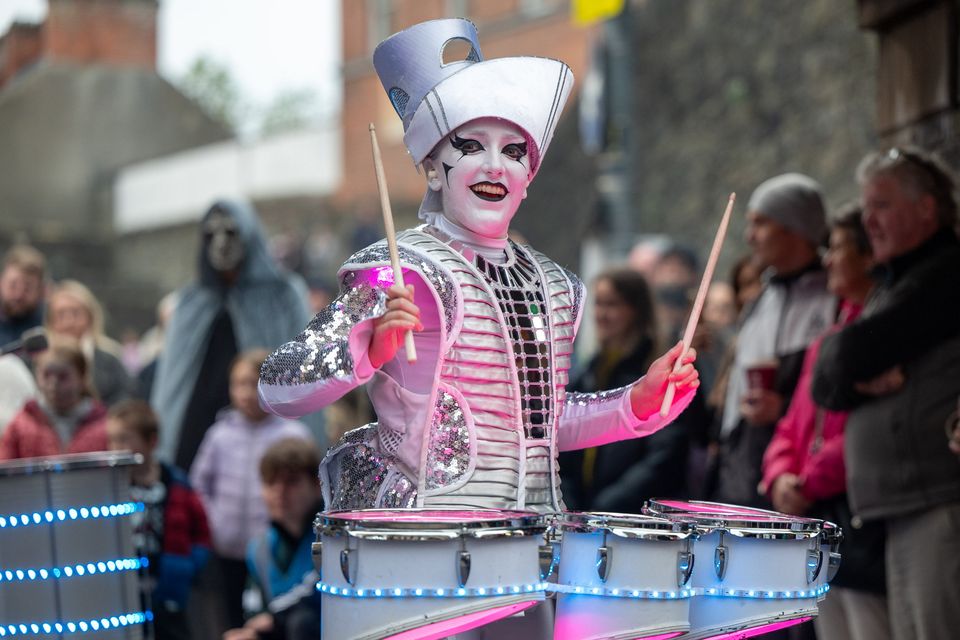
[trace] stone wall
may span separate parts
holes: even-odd
[[[853,175],[858,159],[875,146],[875,36],[859,31],[854,2],[770,0],[646,0],[632,4],[635,35],[633,131],[637,150],[634,166],[636,202],[633,230],[639,233],[668,233],[706,253],[731,190],[740,198],[721,266],[728,264],[745,248],[742,237],[744,207],[753,187],[766,178],[789,170],[806,173],[823,183],[831,209],[857,195]],[[582,233],[588,233],[597,216],[590,178],[596,162],[582,153],[568,115],[517,222],[537,246],[571,263]]]

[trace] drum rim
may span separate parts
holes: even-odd
[[[140,464],[143,460],[142,456],[128,451],[102,452],[68,454],[44,457],[24,458],[0,462],[0,477],[27,475],[38,473],[53,473],[98,468],[112,468]]]
[[[756,512],[757,519],[745,514],[733,513],[700,512],[693,510],[683,510],[663,505],[660,500],[650,499],[644,507],[644,512],[654,516],[690,522],[703,527],[741,530],[745,537],[762,537],[762,531],[773,532],[789,531],[801,534],[819,534],[823,529],[823,521],[812,518],[793,516],[774,511],[755,508],[702,501],[683,501],[693,506],[699,504],[722,507],[735,507]],[[734,535],[739,535],[734,531],[729,531]]]
[[[570,511],[558,515],[558,527],[565,532],[586,533],[605,531],[619,537],[637,539],[680,540],[698,535],[694,523],[680,520],[673,520],[656,515],[607,512]]]
[[[472,538],[525,537],[542,535],[548,528],[547,515],[527,511],[479,509],[477,513],[497,513],[505,515],[466,523],[432,521],[366,521],[356,518],[347,519],[336,515],[346,513],[355,514],[388,512],[411,513],[461,512],[466,509],[456,509],[431,507],[427,508],[392,509],[379,508],[335,511],[318,513],[314,521],[314,529],[317,534],[337,537],[343,535],[369,540],[388,541],[426,541],[449,540],[465,537]]]

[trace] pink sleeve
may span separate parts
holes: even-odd
[[[560,451],[576,450],[649,435],[669,424],[684,411],[693,399],[696,389],[690,390],[675,400],[667,416],[662,418],[658,412],[645,419],[638,418],[633,412],[630,400],[630,391],[636,382],[621,389],[596,393],[569,392],[558,426],[558,447]]]
[[[761,484],[763,492],[767,493],[777,477],[785,473],[795,472],[795,462],[797,455],[795,448],[795,413],[792,402],[791,407],[785,416],[778,421],[774,434],[763,456],[762,480]]]
[[[837,432],[835,424],[831,425],[834,429],[828,429],[825,424],[825,431],[833,431],[834,435],[827,438],[818,452],[810,456],[806,461],[801,475],[802,485],[801,490],[805,497],[811,500],[821,500],[841,494],[846,491],[846,474],[845,470],[843,429],[846,419],[846,414],[829,412],[825,421],[833,422],[842,421]]]

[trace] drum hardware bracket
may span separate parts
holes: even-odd
[[[841,554],[838,552],[831,549],[828,556],[827,573],[827,581],[829,582],[833,580],[841,564]]]
[[[460,587],[466,586],[471,570],[471,554],[466,548],[465,537],[467,533],[465,527],[460,538],[460,549],[457,554],[456,568],[458,583]]]
[[[340,568],[343,576],[347,583],[353,585],[354,581],[351,577],[352,570],[356,570],[356,562],[351,562],[351,558],[357,555],[357,550],[349,548],[351,537],[347,535],[346,540],[346,547],[340,553]]]
[[[688,537],[684,542],[684,549],[678,553],[678,587],[682,588],[688,583],[693,571],[695,560],[695,555],[690,549],[690,540]]]
[[[311,544],[311,554],[313,565],[318,574],[322,576],[322,542],[316,541]]]
[[[729,557],[728,548],[723,544],[724,532],[722,529],[719,533],[719,543],[716,548],[714,555],[714,567],[717,578],[721,581],[724,579]]]
[[[607,547],[607,530],[604,529],[602,535],[602,544],[597,550],[597,555],[596,564],[597,572],[601,582],[606,582],[611,568],[612,560],[612,548]]]
[[[820,550],[819,540],[816,537],[811,540],[811,545],[807,551],[806,566],[807,584],[813,583],[818,577],[823,565],[823,555]]]
[[[539,546],[539,563],[540,571],[539,573],[541,580],[545,580],[552,575],[558,562],[559,549],[555,543],[548,541],[547,543]]]

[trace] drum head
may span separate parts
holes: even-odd
[[[767,537],[766,534],[789,537],[793,536],[808,537],[819,535],[822,530],[822,521],[810,518],[796,517],[774,511],[728,504],[698,501],[662,500],[649,500],[644,508],[645,513],[669,519],[695,523],[700,530],[719,528],[725,529],[736,535]]]
[[[315,528],[318,533],[329,536],[348,535],[356,537],[399,540],[410,539],[448,539],[460,536],[482,538],[504,536],[541,535],[547,528],[546,516],[532,512],[499,510],[419,509],[370,509],[364,510],[331,512],[319,514],[315,522]]]
[[[692,523],[655,516],[607,512],[566,512],[560,515],[558,524],[563,531],[586,533],[605,531],[617,536],[629,538],[664,539],[681,539],[694,534],[694,527]]]

